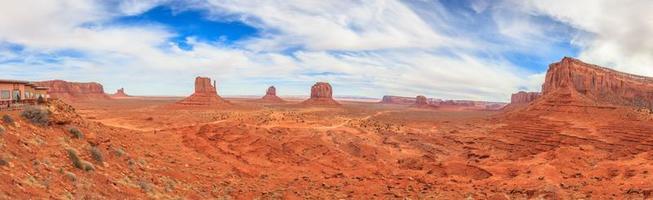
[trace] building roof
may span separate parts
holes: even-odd
[[[7,83],[22,84],[28,84],[31,82],[27,81],[17,80],[4,79],[0,79],[0,83]]]

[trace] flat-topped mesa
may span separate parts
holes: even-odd
[[[412,97],[408,97],[394,96],[384,95],[380,103],[387,104],[415,104],[416,99]]]
[[[548,96],[555,95],[567,98],[571,96],[580,96],[573,99],[581,99],[585,102],[590,101],[596,104],[606,104],[653,108],[653,78],[624,73],[595,65],[586,63],[573,58],[565,57],[560,62],[551,64],[548,69],[545,81],[542,87],[543,96]]]
[[[311,88],[311,97],[303,102],[303,104],[314,105],[340,105],[339,103],[332,98],[332,88],[330,84],[325,82],[316,82]]]
[[[271,86],[267,89],[266,94],[266,95],[262,97],[262,100],[268,102],[283,102],[284,100],[277,96],[276,93],[276,88],[273,86]]]
[[[541,94],[540,92],[530,92],[520,91],[511,95],[511,104],[524,104],[529,103],[535,100],[542,95]]]
[[[113,96],[112,94],[111,97],[116,98],[118,98],[131,97],[124,92],[124,88],[121,88],[117,90],[115,94],[114,92]]]
[[[61,80],[52,80],[48,81],[35,82],[34,84],[41,87],[48,87],[48,94],[53,98],[57,98],[65,100],[70,100],[74,101],[79,100],[88,100],[105,99],[109,99],[109,96],[105,93],[102,85],[98,83],[94,82],[83,83],[73,82],[69,82]]]
[[[229,105],[230,103],[222,98],[217,94],[217,90],[215,85],[215,81],[212,85],[210,78],[204,77],[196,77],[195,84],[195,92],[190,96],[176,103],[179,105],[202,106]]]

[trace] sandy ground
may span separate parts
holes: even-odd
[[[298,105],[296,101],[279,104],[262,103],[245,99],[230,99],[234,105],[226,108],[182,108],[171,106],[177,99],[130,98],[126,99],[74,103],[75,110],[83,117],[83,123],[50,126],[45,128],[31,125],[23,120],[17,120],[20,127],[2,124],[8,131],[2,134],[2,157],[9,162],[0,168],[2,178],[0,198],[78,198],[231,199],[539,199],[651,199],[653,184],[651,159],[653,124],[648,115],[624,110],[613,110],[570,113],[489,111],[422,109],[399,105],[387,105],[365,102],[345,102],[339,107],[307,107]],[[72,166],[66,154],[65,148],[76,148],[83,158],[95,164],[95,171],[85,172]],[[71,138],[66,129],[75,125],[87,135],[83,140]],[[87,148],[99,148],[105,154],[102,162],[93,159]],[[19,119],[18,113],[8,113]],[[70,181],[70,173],[77,178]]]

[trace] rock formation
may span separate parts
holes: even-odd
[[[111,97],[116,98],[122,98],[129,97],[129,95],[128,95],[124,92],[124,88],[121,88],[117,90],[115,94],[111,95]]]
[[[262,97],[262,100],[268,102],[283,102],[283,100],[279,97],[276,94],[276,88],[273,86],[271,86],[267,89],[266,94],[266,95]]]
[[[391,96],[388,95],[384,96],[383,97],[381,103],[388,104],[415,104],[416,99],[412,97]]]
[[[332,98],[332,88],[330,84],[325,82],[317,82],[312,86],[311,91],[311,97],[307,100],[304,101],[303,104],[314,105],[340,105],[339,103]]]
[[[511,104],[520,104],[529,103],[533,101],[538,98],[541,94],[538,92],[530,92],[520,91],[520,92],[512,94],[511,99]]]
[[[51,80],[47,81],[35,82],[35,85],[42,87],[48,87],[48,94],[53,98],[57,98],[67,100],[84,100],[105,99],[109,99],[108,95],[104,93],[103,85],[94,82],[86,83],[69,82],[61,80]]]
[[[179,105],[198,106],[215,106],[231,104],[229,102],[221,98],[217,93],[216,86],[211,83],[211,78],[201,77],[196,77],[195,84],[195,92],[190,96],[176,103]]]
[[[653,78],[624,73],[595,65],[585,63],[579,60],[573,58],[565,57],[560,62],[549,65],[545,80],[542,86],[542,92],[543,96],[557,96],[570,98],[577,103],[582,102],[590,102],[594,104],[604,104],[653,108]],[[562,103],[570,101],[567,100]]]
[[[415,105],[421,106],[422,105],[427,105],[429,104],[427,98],[424,96],[420,95],[416,97]]]

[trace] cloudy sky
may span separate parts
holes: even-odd
[[[276,85],[279,95],[308,95],[310,86],[317,81],[329,81],[334,87],[335,96],[355,95],[380,98],[383,94],[413,96],[420,94],[436,98],[508,101],[511,93],[518,90],[539,90],[548,65],[566,56],[577,57],[585,61],[631,73],[653,76],[653,5],[651,0],[409,0],[332,1],[310,0],[196,0],[178,1],[156,0],[8,0],[0,2],[0,79],[95,81],[103,84],[107,93],[123,86],[132,95],[187,95],[192,92],[194,76],[208,76],[217,80],[220,95],[262,95],[268,85]]]

